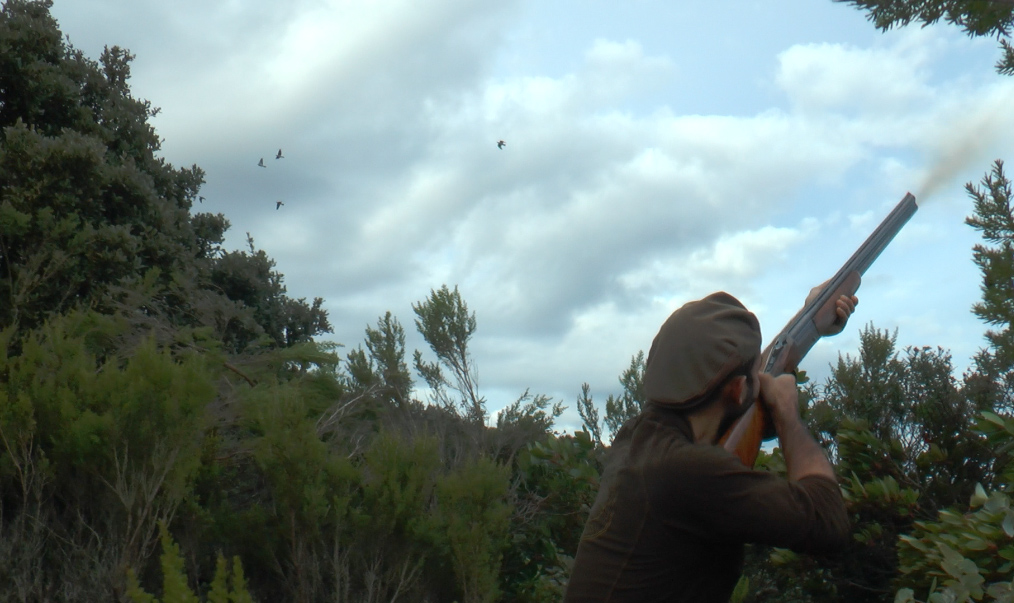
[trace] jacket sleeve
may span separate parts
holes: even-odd
[[[694,445],[684,446],[674,458],[660,458],[646,467],[643,473],[650,509],[668,527],[691,533],[702,539],[764,544],[810,553],[830,553],[845,546],[850,536],[849,519],[836,481],[820,476],[809,476],[797,481],[790,481],[770,473],[746,468],[732,455],[718,446]]]

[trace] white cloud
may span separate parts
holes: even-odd
[[[645,265],[621,275],[617,280],[620,285],[631,291],[642,291],[644,295],[655,297],[674,290],[688,292],[691,298],[701,297],[715,290],[742,283],[771,264],[784,261],[788,250],[813,237],[818,230],[816,220],[806,219],[796,228],[769,226],[722,235],[702,248],[695,249],[661,260],[656,259]]]
[[[983,161],[1011,148],[1014,113],[1005,108],[1012,81],[991,84],[941,65],[951,49],[972,44],[943,28],[909,29],[889,34],[870,47],[799,37],[764,41],[764,48],[780,47],[752,82],[731,82],[721,90],[775,90],[777,97],[752,101],[760,110],[732,115],[709,111],[681,114],[679,92],[702,83],[675,78],[693,60],[712,78],[724,76],[702,57],[644,41],[637,30],[613,31],[595,17],[579,31],[562,22],[522,23],[521,1],[487,4],[450,0],[435,3],[322,1],[166,4],[136,0],[95,0],[118,15],[134,13],[136,22],[87,21],[93,14],[66,3],[72,34],[101,27],[105,41],[134,47],[145,95],[164,110],[156,121],[170,161],[208,169],[205,211],[224,211],[233,225],[230,241],[240,246],[246,230],[277,262],[292,296],[324,296],[339,340],[355,347],[365,326],[389,309],[412,331],[411,304],[442,284],[458,285],[480,323],[474,347],[484,386],[513,400],[525,386],[572,400],[583,380],[602,398],[638,349],[646,349],[662,321],[680,304],[721,288],[740,295],[768,328],[794,312],[809,287],[827,277],[888,207],[935,172],[936,157],[967,159],[944,179],[952,186]],[[864,284],[861,322],[875,318],[918,330],[920,317],[960,324],[968,297],[939,294],[940,315],[914,311],[938,271],[968,271],[967,242],[948,230],[920,230],[923,219],[959,225],[969,208],[951,200],[924,207]],[[530,66],[519,30],[558,33],[554,71]],[[729,18],[727,37],[764,35],[750,18]],[[254,163],[281,145],[288,157],[258,171]],[[926,332],[956,338],[957,328]],[[912,279],[892,278],[904,264]],[[726,55],[713,64],[733,64],[738,57]],[[675,4],[661,19],[682,16]]]
[[[412,177],[395,183],[383,196],[395,203],[377,208],[369,224],[392,227],[382,239],[400,234],[393,246],[416,253],[378,256],[377,260],[411,257],[417,283],[460,283],[488,338],[500,338],[499,353],[489,352],[499,375],[532,375],[568,371],[545,360],[560,358],[562,342],[581,341],[576,350],[587,345],[585,326],[593,315],[599,323],[623,322],[624,317],[666,315],[679,304],[719,288],[734,289],[763,310],[776,305],[756,283],[755,274],[803,259],[785,254],[818,233],[816,217],[829,210],[815,205],[792,226],[751,227],[768,222],[774,209],[812,178],[836,180],[890,140],[903,148],[927,130],[911,126],[937,120],[945,97],[901,118],[877,112],[869,117],[772,110],[748,117],[674,115],[663,108],[647,114],[615,113],[599,97],[583,94],[598,78],[590,60],[582,70],[552,78],[542,76],[496,79],[451,105],[432,104],[429,118],[440,123],[441,137],[411,170]],[[796,302],[852,249],[820,249],[816,256],[834,251],[809,281],[792,285]],[[866,211],[849,215],[850,226],[863,239],[884,205],[872,203]],[[629,43],[608,44],[599,39],[596,52],[612,52],[628,61],[652,61]],[[511,125],[506,150],[495,149],[495,136],[481,136],[501,118]],[[911,158],[888,155],[883,160],[900,170]],[[647,344],[625,339],[623,357]],[[388,218],[409,222],[409,228],[393,228]],[[359,244],[378,237],[375,230]]]
[[[903,39],[903,43],[890,47],[856,48],[840,44],[823,43],[792,46],[779,55],[780,70],[776,78],[779,85],[785,90],[794,106],[806,113],[832,111],[861,112],[895,115],[907,113],[934,95],[927,83],[926,64],[930,57],[926,44],[914,43],[913,37],[923,42],[931,38],[929,32],[910,33]]]
[[[873,209],[859,214],[848,215],[849,226],[854,230],[859,230],[863,232],[870,232],[876,223],[875,220],[883,219],[874,216]]]

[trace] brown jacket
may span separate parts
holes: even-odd
[[[788,548],[801,552],[831,552],[844,546],[850,534],[849,522],[837,483],[817,475],[792,482],[767,472],[748,469],[722,447],[693,443],[691,426],[680,413],[649,402],[641,414],[627,422],[618,433],[609,452],[601,485],[578,549],[564,601],[568,603],[605,602],[727,602],[742,570],[744,543],[756,543]]]

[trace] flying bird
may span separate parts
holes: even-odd
[[[205,197],[203,196],[199,196],[199,202],[203,203],[203,202],[205,199]]]
[[[506,144],[507,143],[503,140],[499,140],[497,144],[497,145],[499,149],[503,149]]]
[[[283,150],[279,149],[275,157],[275,159],[280,159],[285,157],[282,155],[282,151]]]
[[[264,164],[264,160],[262,157],[259,161],[258,166],[266,168],[266,165]]]
[[[276,201],[276,210],[278,210],[284,203],[281,201]]]

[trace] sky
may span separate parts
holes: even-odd
[[[810,288],[830,277],[908,191],[916,195],[921,208],[864,276],[856,313],[840,336],[819,341],[800,366],[821,383],[840,354],[856,355],[863,326],[897,331],[897,346],[939,346],[951,353],[958,378],[984,343],[985,325],[969,311],[980,295],[981,276],[970,258],[979,235],[963,221],[973,210],[963,184],[980,181],[995,159],[1014,159],[1014,78],[996,75],[997,40],[969,38],[948,25],[879,31],[855,8],[826,0],[690,2],[580,0],[475,2],[468,0],[220,0],[55,0],[51,11],[72,44],[96,60],[105,45],[132,51],[132,93],[162,109],[150,122],[164,140],[160,154],[177,168],[198,164],[206,173],[199,210],[228,217],[227,249],[245,249],[247,233],[276,263],[291,298],[322,298],[342,354],[362,345],[365,330],[389,310],[406,329],[409,365],[413,349],[434,359],[415,329],[413,306],[443,284],[457,288],[478,322],[470,348],[491,413],[528,392],[547,395],[569,407],[556,423],[561,432],[581,428],[575,402],[584,382],[602,410],[607,395],[620,393],[619,377],[677,307],[715,291],[727,290],[758,315],[765,343],[796,313]]]

